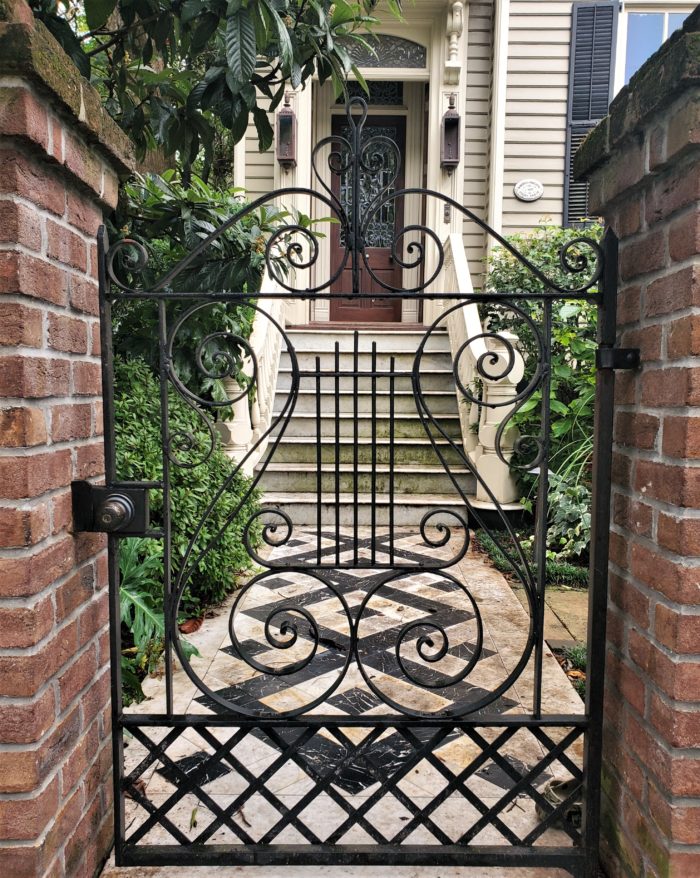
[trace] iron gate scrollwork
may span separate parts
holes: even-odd
[[[163,479],[126,488],[163,492],[163,525],[148,535],[164,540],[166,618],[164,695],[158,711],[125,711],[121,701],[117,534],[110,537],[117,864],[263,863],[517,865],[558,865],[580,876],[594,874],[597,848],[603,641],[606,597],[612,372],[599,372],[591,594],[592,646],[586,711],[547,712],[545,700],[543,621],[552,305],[561,300],[593,300],[600,306],[600,345],[614,347],[615,241],[609,233],[603,247],[583,237],[563,247],[560,259],[572,285],[558,285],[465,207],[436,191],[392,188],[402,156],[388,137],[362,138],[367,105],[356,97],[347,106],[348,136],[329,136],[313,150],[316,190],[277,190],[243,208],[153,285],[140,284],[149,255],[135,241],[99,242],[108,487],[122,488],[115,471],[110,321],[113,302],[146,299],[158,302]],[[238,528],[250,557],[261,569],[235,594],[230,610],[228,642],[216,653],[219,677],[184,648],[177,624],[179,605],[191,576],[222,534],[201,535],[236,471],[215,488],[181,558],[173,556],[172,533],[180,524],[169,486],[178,467],[205,468],[216,442],[215,410],[249,397],[258,380],[258,362],[248,339],[222,329],[200,344],[192,367],[212,378],[234,378],[245,361],[249,380],[224,400],[203,398],[176,369],[174,353],[197,314],[219,302],[247,302],[279,335],[290,369],[280,407],[260,440],[269,446],[251,485],[251,492],[276,454],[303,390],[312,401],[317,433],[317,527],[298,529],[292,512],[264,506],[245,522],[232,513],[225,526]],[[513,414],[538,392],[543,403],[540,435],[518,439],[527,467],[539,471],[535,560],[529,561],[507,516],[492,495],[501,549],[526,597],[527,624],[496,649],[491,631],[495,612],[462,570],[470,550],[470,526],[489,527],[464,487],[463,474],[480,479],[460,440],[447,431],[427,389],[431,351],[451,314],[475,304],[516,319],[529,332],[531,350],[523,378],[496,433],[496,454]],[[363,348],[357,332],[350,350],[331,349],[330,363],[302,367],[287,330],[260,305],[267,297],[344,298],[360,295],[361,268],[383,292],[371,295],[443,302],[443,312],[425,331],[407,370],[393,353]],[[467,299],[454,290],[434,289],[446,258],[436,231],[419,222],[398,230],[390,243],[394,259],[414,277],[411,288],[393,288],[374,274],[364,252],[376,220],[410,199],[439,199],[497,240],[528,272],[537,288],[481,293]],[[186,267],[240,219],[266,202],[282,203],[292,193],[302,193],[341,224],[341,265],[322,278],[317,238],[293,218],[267,240],[265,258],[281,289],[256,292],[183,290],[177,281]],[[410,535],[397,525],[395,405],[401,391],[414,405],[425,449],[445,471],[460,505],[430,507]],[[467,339],[452,356],[453,379],[464,404],[484,404],[475,385],[464,384],[460,362],[480,339],[498,342],[500,354],[489,350],[476,361],[476,375],[494,381],[509,375],[519,356],[514,344],[486,323],[482,335]],[[191,407],[206,429],[196,435],[181,432],[169,421],[169,395],[175,393]],[[344,175],[356,191],[342,204],[327,183],[322,161],[330,174]],[[355,400],[351,427],[341,446],[340,387]],[[358,437],[357,401],[361,392],[370,400],[370,435]],[[192,681],[189,706],[174,693],[175,660]],[[367,205],[359,195],[360,180],[381,174],[385,186]],[[298,290],[295,271],[316,264],[316,281]],[[360,478],[372,500],[366,522],[357,510]],[[352,267],[352,290],[329,292],[347,265]],[[564,776],[563,794],[557,802],[546,794],[546,781]],[[331,426],[331,461],[320,459],[324,422]],[[583,795],[583,825],[566,817]],[[172,320],[166,306],[177,299],[184,305]],[[541,319],[534,319],[525,302],[539,301]],[[380,395],[390,408],[380,417],[376,408]],[[123,742],[128,733],[130,758],[125,769]]]

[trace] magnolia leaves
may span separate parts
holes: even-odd
[[[88,27],[92,31],[100,29],[105,25],[117,6],[117,0],[85,0],[84,5],[86,19]]]
[[[227,18],[225,36],[226,57],[230,75],[227,79],[232,92],[238,92],[242,86],[250,83],[255,67],[257,52],[255,30],[249,11],[245,8],[240,8]]]

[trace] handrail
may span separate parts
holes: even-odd
[[[282,336],[274,323],[284,326],[285,298],[265,298],[258,300],[256,313],[249,341],[251,352],[257,364],[257,379],[252,403],[246,395],[233,405],[233,419],[218,424],[224,452],[236,462],[244,461],[242,470],[249,476],[266,450],[268,442],[267,433],[271,424],[281,351]],[[272,273],[266,268],[260,288],[273,293],[282,289]],[[246,371],[250,374],[252,370],[249,363]]]
[[[444,289],[458,292],[469,302],[462,307],[454,309],[448,314],[446,321],[453,361],[457,366],[459,381],[479,402],[466,400],[457,386],[456,390],[464,451],[474,465],[478,474],[500,504],[518,502],[519,493],[508,464],[518,432],[515,428],[505,429],[499,443],[501,456],[496,451],[498,427],[514,407],[507,402],[516,396],[516,387],[524,373],[523,358],[517,351],[517,337],[509,332],[494,333],[482,324],[461,233],[451,233],[444,244],[445,262],[438,283]],[[476,499],[489,503],[491,498],[478,481]],[[514,352],[514,360],[509,362],[509,352]],[[479,363],[488,363],[488,368],[479,368]],[[503,376],[494,380],[490,375]]]

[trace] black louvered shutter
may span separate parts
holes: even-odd
[[[573,178],[573,156],[587,134],[608,112],[614,73],[614,61],[618,8],[618,2],[582,2],[573,4],[572,40],[571,45],[567,118],[566,161],[564,195],[564,224],[570,226],[578,224],[588,213],[588,184],[584,182],[575,182]]]

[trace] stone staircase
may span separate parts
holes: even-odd
[[[298,358],[300,381],[296,407],[276,447],[280,427],[273,432],[269,447],[258,468],[264,470],[260,481],[265,505],[279,507],[289,515],[296,526],[332,525],[416,525],[431,509],[453,509],[465,517],[466,508],[428,438],[416,408],[411,379],[415,351],[423,338],[422,330],[364,330],[356,334],[351,330],[322,331],[301,329],[287,331]],[[444,433],[461,445],[460,425],[447,332],[431,335],[421,362],[421,388]],[[474,494],[474,481],[447,440],[440,437],[437,445],[465,493]],[[289,355],[285,352],[280,360],[273,419],[285,408],[293,378]],[[457,523],[450,514],[431,517],[429,525]]]

